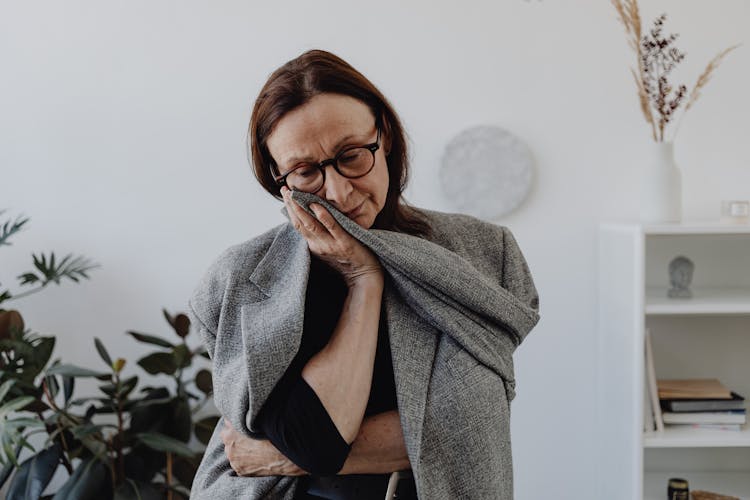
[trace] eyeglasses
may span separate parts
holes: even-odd
[[[274,163],[269,166],[276,183],[280,186],[285,185],[291,189],[304,192],[313,193],[321,189],[325,182],[325,167],[330,164],[341,175],[347,178],[354,179],[367,175],[375,165],[375,153],[380,147],[381,130],[378,125],[376,143],[346,148],[340,151],[335,157],[324,160],[319,163],[302,163],[296,166],[284,175],[277,175],[274,171]]]

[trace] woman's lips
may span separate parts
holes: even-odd
[[[362,206],[364,205],[364,201],[358,206],[350,211],[344,214],[348,216],[346,217],[352,218],[358,216],[361,211]]]

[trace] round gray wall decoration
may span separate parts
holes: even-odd
[[[463,131],[451,140],[446,147],[443,157],[439,175],[442,188],[448,199],[459,211],[484,219],[494,219],[514,211],[523,201],[530,191],[532,180],[533,161],[530,149],[519,139],[503,128],[492,126],[477,126]]]

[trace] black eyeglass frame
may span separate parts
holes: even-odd
[[[380,149],[381,128],[378,124],[376,141],[370,144],[348,147],[339,151],[334,157],[322,161],[315,166],[321,172],[323,180],[321,187],[325,184],[325,171],[324,167],[331,164],[338,174],[351,179],[355,179],[363,177],[371,172],[376,162],[375,157],[376,152]],[[371,153],[373,158],[372,166],[364,173],[356,176],[348,176],[341,172],[338,165],[339,158],[349,151],[362,148],[368,149]],[[269,166],[271,174],[278,186],[282,186],[286,185],[286,177],[298,169],[312,164],[301,164],[295,167],[288,172],[282,175],[277,175],[274,171],[275,162],[272,161]]]

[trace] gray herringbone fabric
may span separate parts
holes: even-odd
[[[512,353],[538,321],[538,296],[528,266],[510,230],[464,215],[422,210],[433,227],[432,241],[392,231],[362,228],[319,197],[296,192],[293,197],[306,207],[313,201],[325,205],[343,228],[377,254],[387,274],[382,301],[389,332],[400,420],[420,499],[513,499],[512,459],[510,437],[510,406],[515,386]],[[253,420],[295,355],[301,340],[310,255],[306,241],[288,222],[224,251],[210,267],[189,301],[190,316],[213,360],[214,400],[221,414],[237,429],[255,437],[262,437]],[[230,468],[219,435],[221,420],[211,439],[193,485],[193,499],[292,499],[299,485],[299,477],[238,477]]]

